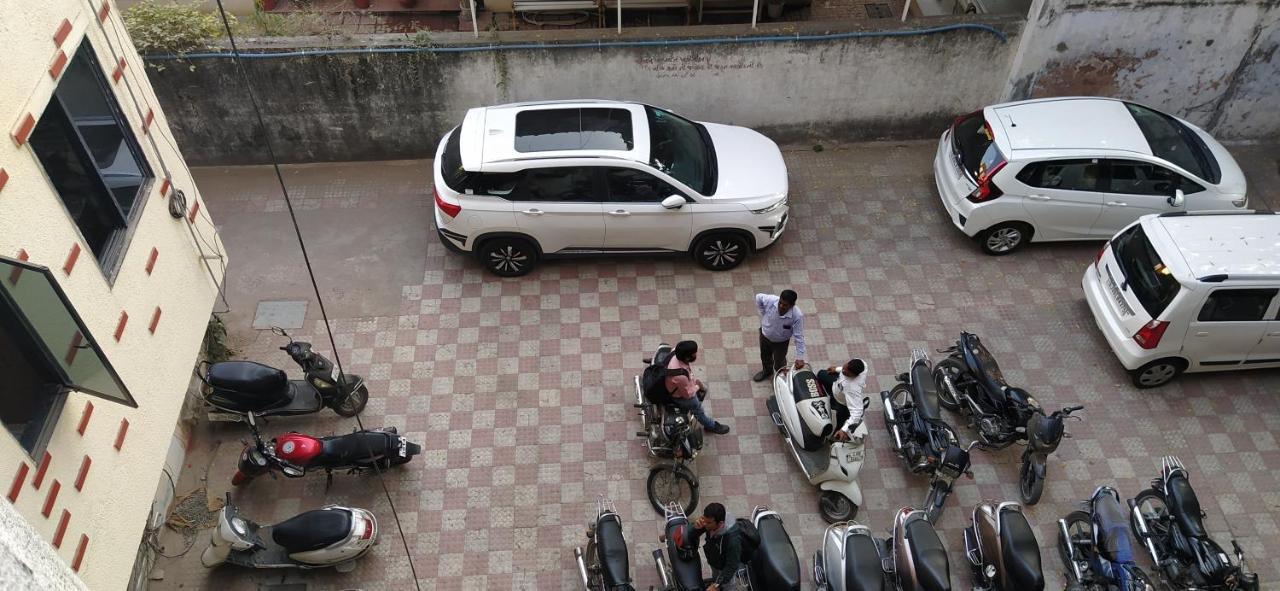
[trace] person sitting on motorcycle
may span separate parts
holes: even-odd
[[[832,396],[832,405],[842,426],[833,437],[838,441],[848,441],[862,420],[864,410],[862,400],[867,377],[866,364],[862,359],[854,358],[838,369],[834,366],[817,372],[817,379]]]
[[[736,573],[751,560],[751,550],[745,542],[736,520],[721,503],[709,503],[704,509],[703,515],[694,521],[694,533],[696,537],[707,536],[703,546],[703,551],[708,564],[712,569],[712,583],[706,587],[707,591],[733,591]]]
[[[665,385],[672,397],[672,401],[675,406],[691,412],[707,431],[716,434],[726,434],[730,431],[729,427],[710,418],[703,407],[698,392],[706,389],[702,382],[692,377],[692,363],[697,360],[698,345],[695,341],[687,340],[676,344],[667,366],[667,370],[683,370],[683,374],[677,371],[675,375],[668,375]]]

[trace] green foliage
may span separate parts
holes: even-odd
[[[258,10],[248,17],[236,31],[236,35],[276,37],[312,36],[316,35],[333,36],[341,34],[341,30],[330,22],[328,16],[304,5],[303,9],[285,13],[275,13]]]
[[[126,27],[140,54],[169,53],[179,55],[212,48],[215,40],[225,36],[225,30],[221,19],[217,14],[202,12],[192,3],[162,2],[154,0],[144,0],[127,9],[123,15]],[[228,15],[231,23],[235,24],[234,16]]]
[[[231,358],[236,352],[228,346],[226,326],[218,316],[213,315],[209,322],[203,345],[206,359],[211,362],[225,361]]]

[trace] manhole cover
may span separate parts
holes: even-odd
[[[269,329],[276,326],[288,329],[297,329],[303,327],[307,308],[307,301],[266,301],[258,303],[253,323],[253,329]]]
[[[873,4],[866,4],[865,8],[869,17],[872,18],[891,18],[893,15],[889,5],[881,3],[875,3]]]

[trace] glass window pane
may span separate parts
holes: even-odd
[[[615,202],[660,202],[667,197],[680,194],[673,187],[652,175],[637,170],[621,168],[607,168],[605,176],[609,191],[609,200]]]
[[[115,231],[125,227],[126,220],[113,199],[106,197],[107,192],[91,161],[80,146],[74,130],[55,100],[41,117],[29,140],[32,148],[71,216],[80,230],[90,250],[100,259],[104,257]]]
[[[1098,182],[1101,177],[1101,165],[1095,160],[1066,160],[1064,161],[1051,161],[1043,163],[1042,168],[1037,176],[1035,186],[1051,189],[1083,191],[1096,191]]]
[[[0,421],[28,452],[34,454],[56,402],[63,393],[61,381],[56,372],[49,367],[48,361],[38,350],[19,320],[15,311],[11,310],[4,299],[0,297],[0,375],[4,375],[4,387],[0,389]]]
[[[1277,292],[1273,289],[1236,289],[1234,290],[1219,290],[1212,293],[1206,301],[1199,314],[1198,320],[1204,322],[1261,321]]]
[[[564,202],[600,202],[601,200],[595,196],[591,170],[586,168],[573,167],[532,169],[525,171],[513,199],[519,201]]]
[[[579,150],[612,150],[627,151],[633,147],[633,132],[630,113],[624,109],[594,108],[546,109],[522,111],[516,115],[515,148],[518,152],[529,152]]]
[[[1180,177],[1165,168],[1147,163],[1128,161],[1112,161],[1111,166],[1111,181],[1110,192],[1128,194],[1162,196],[1172,196],[1179,185]]]

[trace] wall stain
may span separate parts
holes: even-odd
[[[1059,96],[1109,96],[1126,94],[1129,88],[1141,88],[1146,76],[1132,77],[1139,69],[1143,61],[1156,57],[1160,51],[1153,49],[1140,56],[1121,51],[1109,53],[1095,52],[1066,61],[1060,60],[1050,60],[1036,77],[1030,89],[1030,98]]]

